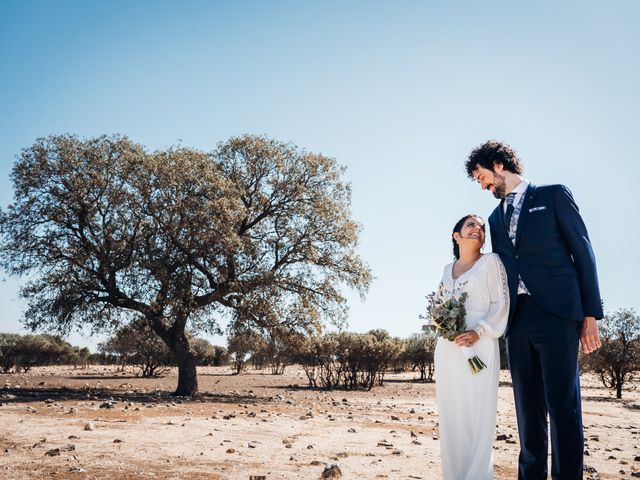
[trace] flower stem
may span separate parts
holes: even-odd
[[[469,364],[471,370],[473,374],[477,374],[478,373],[482,370],[486,368],[486,365],[477,355],[467,360]]]

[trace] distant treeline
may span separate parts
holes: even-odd
[[[92,355],[88,348],[82,348],[72,345],[60,337],[46,334],[34,335],[23,335],[11,333],[0,333],[0,368],[3,373],[16,372],[28,372],[33,366],[60,365],[69,365],[80,366],[90,363]]]
[[[306,336],[302,334],[284,331],[258,332],[237,332],[229,338],[228,347],[234,370],[239,374],[251,363],[257,370],[268,366],[273,374],[281,374],[287,365],[300,364],[305,371],[310,387],[357,389],[370,389],[376,385],[382,385],[386,371],[398,372],[412,370],[420,371],[420,380],[433,381],[433,365],[436,340],[431,334],[416,334],[406,339],[391,336],[386,330],[377,329],[364,333],[341,332],[315,336]]]
[[[320,335],[306,335],[302,333],[280,328],[261,330],[237,330],[228,337],[227,347],[214,345],[187,332],[190,349],[198,366],[214,366],[229,365],[236,374],[241,374],[250,364],[256,369],[269,368],[273,375],[282,374],[287,366],[296,364],[302,367],[307,377],[309,386],[318,388],[369,389],[383,384],[386,372],[418,371],[420,381],[434,382],[434,358],[436,338],[428,333],[415,334],[405,339],[393,337],[385,330],[377,329],[364,333],[343,332]],[[147,377],[161,374],[169,367],[177,365],[175,358],[167,346],[142,318],[115,332],[108,340],[100,344],[97,353],[70,344],[61,338],[53,335],[38,335],[0,334],[0,368],[3,373],[27,371],[34,366],[49,365],[68,365],[107,364],[136,367],[139,375]],[[616,390],[616,396],[621,399],[623,386],[640,370],[640,318],[633,310],[623,309],[609,314],[599,324],[603,346],[590,355],[581,355],[581,369],[597,374],[605,386]],[[508,367],[502,339],[500,343],[502,369]]]
[[[286,365],[298,364],[303,367],[311,387],[359,389],[370,389],[374,386],[383,384],[385,371],[420,370],[420,380],[432,382],[434,374],[434,358],[436,339],[428,334],[416,334],[406,339],[390,336],[386,330],[373,330],[363,334],[346,332],[316,336],[309,336],[278,329],[266,329],[262,331],[240,331],[229,337],[228,348],[234,370],[240,374],[250,361],[255,368],[270,367],[274,374],[282,373]],[[597,375],[604,386],[616,390],[616,398],[621,398],[624,386],[631,382],[640,370],[640,318],[633,309],[623,309],[606,313],[605,318],[598,322],[602,346],[593,353],[580,355],[580,364],[582,372],[591,372]],[[508,368],[504,339],[500,339],[501,368]]]
[[[14,373],[27,372],[34,366],[69,365],[76,367],[85,367],[91,364],[129,366],[135,367],[140,375],[146,377],[160,374],[168,367],[177,366],[177,363],[164,343],[152,335],[145,335],[128,327],[120,330],[105,342],[99,345],[98,352],[92,353],[88,348],[75,346],[58,336],[46,334],[30,334],[0,333],[0,372],[5,373]],[[191,337],[191,346],[198,366],[217,366],[227,364],[229,356],[225,348],[213,345],[205,339]]]

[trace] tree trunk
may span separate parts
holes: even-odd
[[[147,317],[151,327],[155,332],[164,342],[172,353],[178,366],[178,385],[173,395],[178,396],[195,396],[198,392],[198,386],[196,366],[196,361],[185,333],[185,326],[189,314],[187,311],[184,315],[176,319],[172,328],[168,329],[163,328],[162,323],[157,317]]]
[[[174,395],[179,396],[195,396],[198,392],[198,386],[195,357],[186,344],[186,338],[185,341],[185,346],[176,349],[175,353],[179,372],[178,381],[178,385]],[[182,344],[182,342],[177,343]]]
[[[170,348],[175,356],[176,361],[178,365],[178,385],[174,395],[179,396],[195,396],[198,392],[198,385],[195,358],[191,350],[187,339],[185,335],[184,331],[174,330],[171,341]]]
[[[192,354],[188,353],[184,358],[177,358],[179,371],[178,386],[174,394],[177,396],[195,396],[198,392],[198,385],[195,360]]]
[[[621,370],[623,370],[618,366],[617,365],[613,379],[615,383],[616,393],[616,398],[621,399],[622,397],[622,389],[624,382],[624,375]]]

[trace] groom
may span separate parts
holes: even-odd
[[[472,150],[465,165],[468,175],[501,201],[489,218],[492,247],[502,260],[507,272],[510,297],[509,323],[505,335],[513,386],[521,449],[519,457],[519,480],[542,480],[547,478],[547,415],[551,428],[552,460],[551,474],[553,479],[583,479],[583,436],[578,361],[578,344],[587,354],[601,346],[596,320],[603,317],[594,255],[585,226],[570,191],[563,185],[536,186],[521,176],[522,166],[516,152],[504,143],[489,141]]]

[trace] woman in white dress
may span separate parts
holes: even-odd
[[[483,255],[481,251],[485,238],[485,223],[479,216],[469,215],[461,219],[455,226],[452,234],[455,260],[444,268],[442,282],[445,289],[456,293],[467,292],[467,298],[465,303],[467,331],[457,336],[453,343],[442,337],[438,338],[435,353],[436,392],[439,418],[441,455],[444,480],[478,480],[493,479],[493,444],[495,433],[500,362],[498,340],[506,328],[509,308],[509,300],[506,273],[499,257],[492,253]],[[476,355],[486,364],[486,368],[475,374],[471,370],[461,347],[471,347]]]

